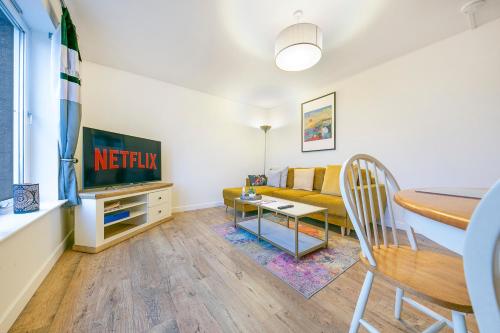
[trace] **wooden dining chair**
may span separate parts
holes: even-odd
[[[354,312],[349,332],[355,333],[361,325],[372,333],[379,331],[363,318],[373,281],[375,276],[388,280],[396,286],[394,317],[400,319],[403,303],[411,306],[437,320],[423,332],[437,332],[447,326],[453,329],[455,333],[466,333],[465,313],[471,313],[472,309],[466,287],[461,258],[429,251],[418,250],[412,227],[402,221],[397,224],[405,230],[409,245],[401,245],[399,241],[392,200],[394,193],[400,190],[399,186],[391,172],[378,160],[368,155],[359,154],[352,157],[343,164],[340,175],[341,193],[362,249],[360,260],[369,268],[367,273]],[[448,319],[409,297],[405,293],[421,298],[451,310],[452,320]],[[371,170],[374,177],[374,184],[368,175]],[[387,198],[387,205],[384,207],[382,198]],[[362,177],[362,172],[366,172],[366,177]],[[366,184],[362,183],[365,178]]]
[[[466,237],[464,251],[464,267],[467,286],[480,332],[485,333],[500,332],[500,181],[498,181],[480,202],[473,214],[466,232]]]

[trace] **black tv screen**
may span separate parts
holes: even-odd
[[[83,187],[88,188],[137,183],[161,180],[161,142],[127,135],[110,132],[91,128],[83,127]]]

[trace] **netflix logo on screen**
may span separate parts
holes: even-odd
[[[84,188],[93,188],[113,185],[141,183],[161,180],[161,142],[143,138],[84,127],[83,130],[83,182]]]
[[[157,155],[156,153],[142,152],[112,149],[106,149],[94,148],[94,171],[123,168],[124,169],[130,168],[131,169],[135,168],[142,169],[157,169],[156,161]]]

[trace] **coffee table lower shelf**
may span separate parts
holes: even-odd
[[[326,248],[327,244],[325,240],[320,239],[298,232],[298,256],[295,252],[295,230],[274,222],[273,222],[261,217],[260,239],[264,240],[268,242],[293,256],[299,258],[322,247]],[[258,218],[239,222],[238,221],[237,226],[259,237],[258,230]]]

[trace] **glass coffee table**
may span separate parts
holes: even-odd
[[[234,223],[235,227],[241,228],[257,236],[259,240],[263,240],[268,242],[293,256],[297,259],[320,248],[327,248],[328,244],[328,209],[326,208],[292,201],[268,196],[262,196],[261,200],[243,200],[240,198],[234,198]],[[324,212],[325,221],[325,235],[323,240],[298,231],[299,219],[310,214]],[[289,227],[267,219],[263,215],[264,210],[278,213],[287,217],[287,222],[291,217],[295,222],[294,230]],[[237,216],[237,204],[242,205],[251,205],[257,207],[257,217],[238,221]],[[293,208],[280,209],[277,207],[293,204]]]

